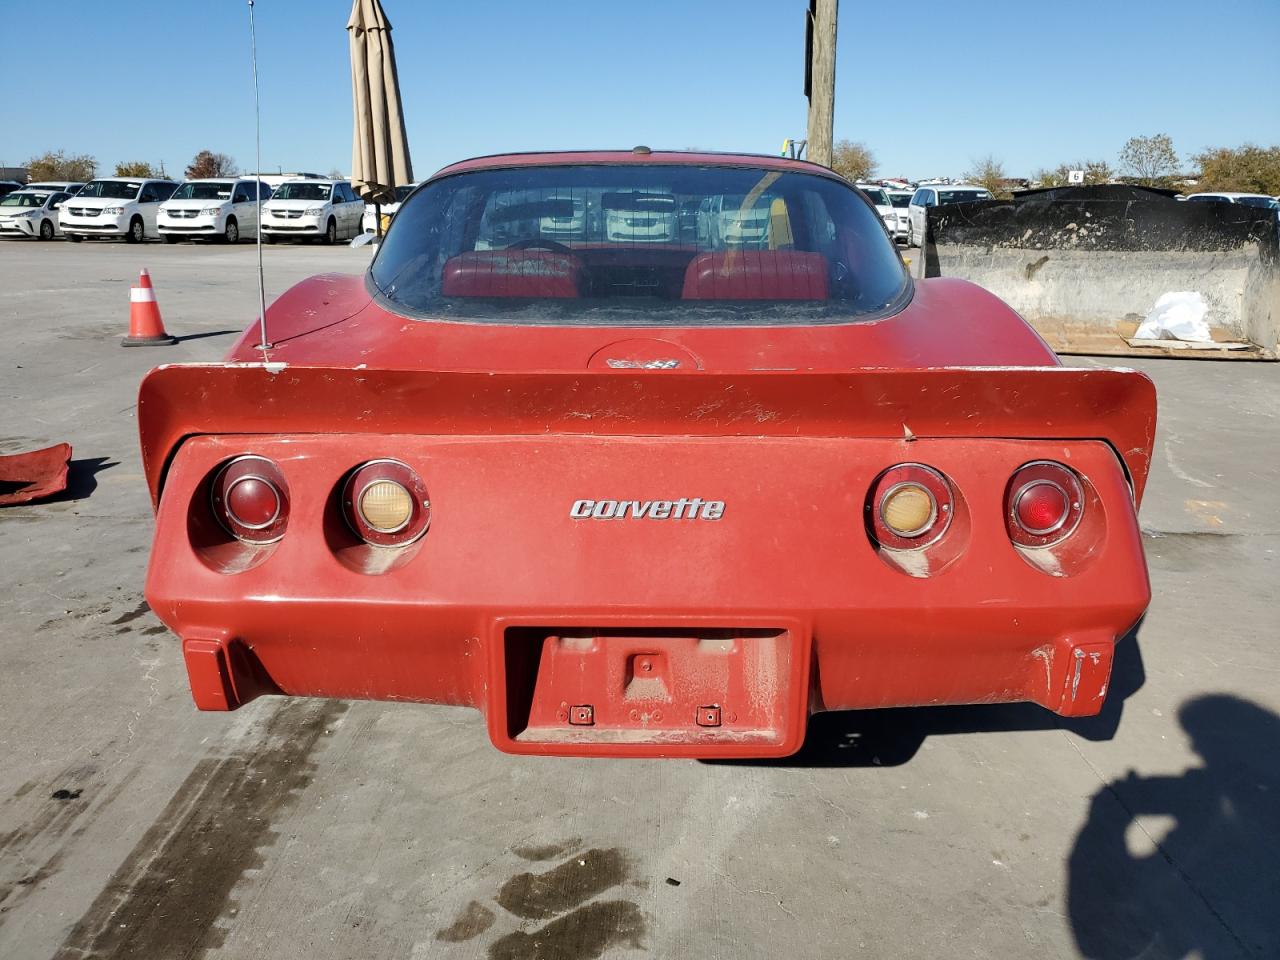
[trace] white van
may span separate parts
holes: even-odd
[[[363,214],[362,227],[364,232],[377,232],[377,226],[376,217],[380,209],[385,229],[398,211],[401,205],[417,185],[417,183],[395,187],[395,201],[391,203],[375,204],[366,204]]]
[[[273,191],[264,183],[259,183],[251,178],[210,178],[184,181],[169,199],[160,205],[159,232],[168,244],[191,238],[211,239],[227,243],[236,243],[244,237],[256,237],[258,226],[258,198],[254,187],[257,183],[263,202],[271,197]]]
[[[113,177],[96,179],[88,183],[69,201],[64,202],[59,212],[60,230],[70,241],[78,242],[89,236],[124,237],[128,242],[137,243],[149,238],[158,238],[158,212],[160,204],[171,196],[178,185],[172,181],[144,178]]]
[[[926,212],[929,207],[957,203],[993,199],[992,194],[986,189],[979,186],[963,184],[935,184],[918,188],[912,198],[908,207],[909,220],[907,242],[908,246],[917,246],[925,237]]]
[[[877,184],[856,183],[857,188],[861,191],[870,199],[881,219],[889,236],[894,238],[897,227],[898,216],[884,187]]]
[[[319,239],[326,244],[350,238],[360,233],[365,203],[357,197],[347,181],[305,179],[289,181],[277,187],[270,200],[264,204],[262,230],[265,242],[275,242],[284,238]]]

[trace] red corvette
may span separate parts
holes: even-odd
[[[289,290],[269,310],[267,351],[252,326],[223,363],[159,367],[142,383],[139,412],[145,469],[159,515],[145,596],[179,637],[198,708],[228,711],[263,693],[470,705],[484,712],[493,743],[511,753],[630,756],[782,756],[799,749],[814,711],[1031,700],[1065,716],[1097,713],[1106,693],[1114,644],[1144,614],[1150,593],[1136,513],[1147,475],[1155,421],[1154,386],[1133,370],[1067,369],[1014,311],[977,286],[951,279],[912,280],[867,199],[828,169],[781,158],[637,151],[514,155],[473,160],[443,169],[406,200],[366,276],[319,275]]]

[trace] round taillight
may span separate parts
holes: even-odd
[[[1074,472],[1064,465],[1050,461],[1036,461],[1019,468],[1012,477],[1006,494],[1005,513],[1009,537],[1018,545],[1029,547],[1049,546],[1064,539],[1072,533],[1078,525],[1084,509],[1084,497],[1081,482]]]
[[[939,471],[917,463],[895,465],[880,474],[872,486],[867,503],[869,525],[873,537],[881,546],[906,550],[922,548],[937,541],[948,529],[954,509],[954,500],[950,484]]]
[[[211,486],[211,504],[215,517],[226,531],[241,541],[260,544],[274,542],[283,536],[287,524],[289,503],[287,488],[283,475],[272,461],[256,456],[241,456],[225,463],[215,476]]]
[[[401,462],[392,460],[376,460],[358,467],[350,475],[342,489],[342,509],[348,524],[356,534],[368,543],[379,546],[402,546],[415,540],[424,534],[430,522],[430,504],[423,480],[410,468]]]

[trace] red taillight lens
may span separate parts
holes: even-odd
[[[236,481],[227,491],[225,497],[225,504],[229,515],[238,524],[251,529],[260,529],[269,525],[279,514],[281,503],[279,493],[271,483],[258,477],[245,477]]]
[[[915,463],[895,465],[883,472],[872,485],[867,504],[869,526],[874,539],[883,546],[895,549],[917,549],[935,542],[946,532],[954,511],[954,497],[948,480],[936,469]]]
[[[1072,533],[1078,525],[1084,509],[1084,497],[1081,482],[1074,472],[1064,465],[1049,461],[1038,461],[1022,466],[1012,477],[1006,494],[1005,513],[1008,532],[1014,543],[1029,547],[1049,546],[1064,539]]]
[[[214,478],[211,488],[211,504],[215,517],[226,531],[241,541],[260,544],[274,542],[283,536],[288,520],[289,498],[284,477],[273,462],[258,456],[241,456],[224,464]]]
[[[342,509],[348,524],[359,537],[368,543],[379,546],[401,546],[414,541],[424,534],[430,522],[430,505],[425,485],[419,476],[405,464],[392,460],[380,460],[367,463],[355,469],[348,478],[342,489]]]

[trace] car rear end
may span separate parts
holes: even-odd
[[[1115,446],[1136,438],[1124,424],[1090,421],[1100,397],[1136,412],[1151,409],[1150,382],[1109,371],[1044,370],[731,376],[657,373],[578,376],[367,374],[321,369],[280,372],[246,366],[162,368],[143,385],[142,412],[153,479],[166,461],[146,598],[181,637],[196,703],[204,709],[231,709],[261,693],[389,699],[468,705],[485,711],[494,743],[508,752],[696,756],[785,755],[801,743],[808,715],[817,710],[1029,700],[1065,715],[1094,714],[1103,702],[1114,642],[1136,623],[1150,599],[1129,469]],[[237,398],[234,411],[174,416],[173,409],[210,391]],[[1035,438],[1045,417],[1009,413],[1019,397],[1064,413],[1048,419],[1056,439]],[[851,410],[832,421],[832,402]]]
[[[511,753],[630,756],[769,757],[795,752],[814,711],[917,705],[1033,701],[1066,716],[1095,714],[1105,695],[1114,645],[1142,616],[1150,596],[1136,516],[1155,424],[1151,381],[1132,371],[1062,369],[1021,321],[991,307],[978,318],[967,284],[917,294],[870,206],[840,179],[800,164],[697,158],[486,170],[437,178],[404,204],[362,288],[323,277],[276,305],[275,351],[258,363],[247,345],[227,364],[162,367],[144,381],[138,407],[145,466],[159,515],[145,595],[155,611],[179,636],[197,706],[226,711],[263,694],[385,699],[472,706],[484,713],[493,743]],[[730,199],[740,219],[761,218],[760,244],[664,242],[650,223],[677,209],[717,218]],[[937,351],[953,328],[980,322],[1007,358],[1021,336],[1038,366],[948,366]],[[572,195],[602,213],[571,243],[541,235]],[[447,210],[476,218],[449,231],[430,229]]]

